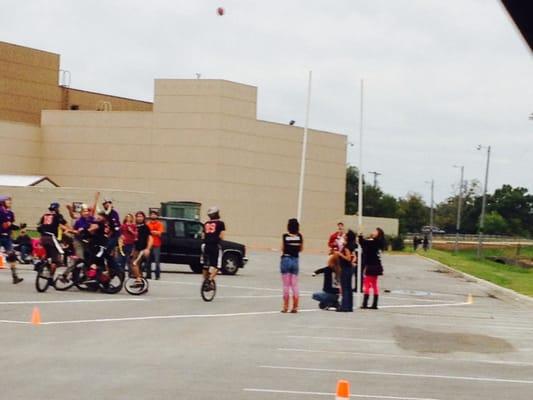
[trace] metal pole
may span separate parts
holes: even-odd
[[[309,71],[307,100],[306,109],[305,123],[304,128],[302,150],[301,163],[299,185],[298,195],[297,216],[298,221],[302,221],[303,196],[306,161],[307,152],[308,130],[310,108],[311,94],[312,75],[312,71]]]
[[[460,230],[461,222],[461,212],[463,195],[464,175],[464,166],[460,166],[460,182],[458,198],[457,212],[456,233],[454,251],[455,254],[459,253],[458,252],[458,246]]]
[[[363,148],[363,112],[364,80],[361,80],[360,101],[360,118],[359,135],[360,133],[359,142],[359,170],[358,193],[358,230],[362,235],[363,219]],[[357,283],[357,289],[355,307],[359,308],[362,303],[361,295],[362,291],[362,278],[361,280],[362,272],[362,256],[363,252],[361,244],[358,247],[358,264],[356,281]]]
[[[434,215],[434,179],[432,179],[431,182],[431,199],[430,218],[430,222],[429,247],[430,251],[432,249],[433,235]]]
[[[487,156],[484,187],[483,193],[482,204],[482,208],[480,217],[479,230],[478,244],[477,249],[477,257],[480,258],[482,257],[483,235],[484,222],[486,207],[486,200],[488,181],[490,161],[491,150],[491,146],[488,146],[487,151]]]

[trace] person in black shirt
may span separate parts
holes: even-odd
[[[282,237],[282,253],[280,265],[280,271],[282,276],[283,290],[283,300],[282,313],[287,313],[289,308],[289,299],[292,290],[293,302],[291,313],[298,313],[299,297],[298,277],[299,269],[299,255],[303,248],[303,237],[299,231],[299,223],[297,219],[293,218],[288,221],[287,232]]]
[[[371,289],[373,292],[373,303],[371,307],[373,309],[377,309],[379,296],[378,277],[383,274],[383,268],[380,256],[381,251],[385,249],[386,245],[384,233],[381,228],[376,228],[369,239],[364,239],[362,235],[359,238],[359,243],[362,247],[362,266],[364,275],[363,284],[364,297],[363,302],[362,309],[367,309]]]
[[[220,245],[221,240],[224,238],[224,233],[226,229],[225,224],[220,218],[220,210],[216,207],[210,207],[207,212],[209,219],[208,221],[204,223],[203,232],[203,243],[202,247],[203,257],[203,275],[205,280],[208,276],[214,281],[216,277],[219,269],[219,259],[221,250]]]
[[[323,283],[323,288],[321,292],[317,292],[313,293],[312,298],[319,302],[319,308],[323,309],[327,309],[331,307],[337,309],[341,306],[338,301],[339,295],[339,289],[333,286],[333,269],[327,265],[326,267],[320,268],[314,271],[312,275],[313,277],[319,274],[324,274]]]
[[[337,311],[346,312],[353,312],[353,302],[352,279],[354,273],[355,259],[356,261],[355,251],[357,247],[356,238],[356,234],[351,230],[349,230],[346,236],[346,244],[342,250],[343,251],[338,252],[340,263],[340,279],[342,298],[340,307]]]
[[[61,266],[63,262],[63,256],[64,252],[57,239],[60,229],[66,232],[76,232],[68,226],[66,221],[59,211],[60,205],[56,201],[50,204],[48,211],[41,217],[38,226],[38,230],[41,235],[40,241],[47,254],[47,257],[51,258],[52,262],[52,271],[55,271],[55,266]]]
[[[153,239],[149,228],[146,224],[146,216],[144,212],[138,211],[135,215],[137,230],[137,238],[134,244],[134,248],[131,259],[132,260],[131,267],[132,276],[136,279],[138,285],[143,285],[141,278],[142,276],[140,266],[143,260],[149,260],[151,248],[153,243]]]

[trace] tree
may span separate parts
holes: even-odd
[[[486,215],[484,223],[484,233],[496,235],[504,235],[509,233],[509,226],[505,219],[496,211],[492,211]]]
[[[359,178],[359,172],[357,167],[353,166],[348,166],[346,173],[346,179],[345,202],[345,215],[351,215],[356,214],[357,210],[357,194]]]
[[[428,225],[429,214],[427,205],[424,202],[421,195],[417,193],[408,193],[406,198],[400,198],[398,203],[399,209],[398,215],[400,224],[400,232],[419,232],[424,225]]]
[[[487,210],[497,213],[506,223],[508,227],[508,233],[516,235],[527,236],[533,234],[533,195],[529,194],[527,188],[519,187],[514,188],[510,185],[504,185],[495,191],[489,198],[487,204]],[[485,229],[487,233],[489,232]]]

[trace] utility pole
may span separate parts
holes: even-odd
[[[377,188],[377,177],[383,174],[375,171],[369,171],[368,173],[373,175],[374,176],[373,183],[374,188]]]
[[[308,82],[308,87],[306,108],[305,121],[303,136],[301,162],[299,184],[298,193],[297,214],[297,218],[300,223],[302,222],[303,206],[304,183],[305,175],[307,152],[308,133],[308,129],[310,109],[311,97],[312,75],[312,71],[309,71]]]
[[[429,183],[431,187],[430,214],[430,223],[429,242],[429,248],[431,251],[432,247],[433,238],[434,220],[434,179],[430,180],[432,181],[426,181],[426,183]]]
[[[486,165],[484,186],[482,202],[482,208],[480,217],[479,228],[479,233],[477,251],[477,257],[481,258],[483,254],[482,246],[483,248],[483,236],[484,222],[486,207],[486,201],[488,181],[490,163],[491,145],[487,147],[487,156]],[[479,145],[476,149],[480,150],[486,146]]]
[[[458,254],[458,246],[460,230],[461,222],[461,212],[463,197],[464,174],[464,166],[460,166],[454,165],[454,168],[460,168],[460,183],[458,197],[457,213],[456,232],[455,242],[454,249],[454,254]]]
[[[364,88],[364,80],[361,78],[360,97],[360,114],[359,137],[359,170],[358,193],[358,227],[359,233],[363,234],[363,171],[363,120]],[[357,275],[356,279],[357,285],[357,289],[355,307],[358,308],[362,305],[362,262],[363,249],[360,243],[357,250],[358,258],[358,266],[356,271]]]

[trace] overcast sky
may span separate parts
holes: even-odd
[[[493,145],[493,154],[489,187],[490,192],[505,183],[524,186],[533,192],[533,121],[527,118],[533,111],[533,57],[499,0],[244,0],[58,1],[0,1],[0,40],[54,52],[61,54],[61,68],[72,72],[72,87],[152,101],[154,78],[193,78],[198,71],[206,78],[221,78],[259,86],[258,118],[284,123],[294,118],[300,126],[304,120],[308,70],[313,70],[313,90],[310,127],[347,134],[356,145],[348,149],[350,162],[357,164],[360,78],[365,80],[365,108],[364,171],[380,171],[379,183],[384,190],[400,197],[413,190],[429,198],[428,180],[435,178],[436,201],[449,196],[460,175],[451,165],[464,164],[466,179],[483,179],[485,154],[475,150],[477,144]],[[225,7],[226,16],[215,15],[218,6]]]

